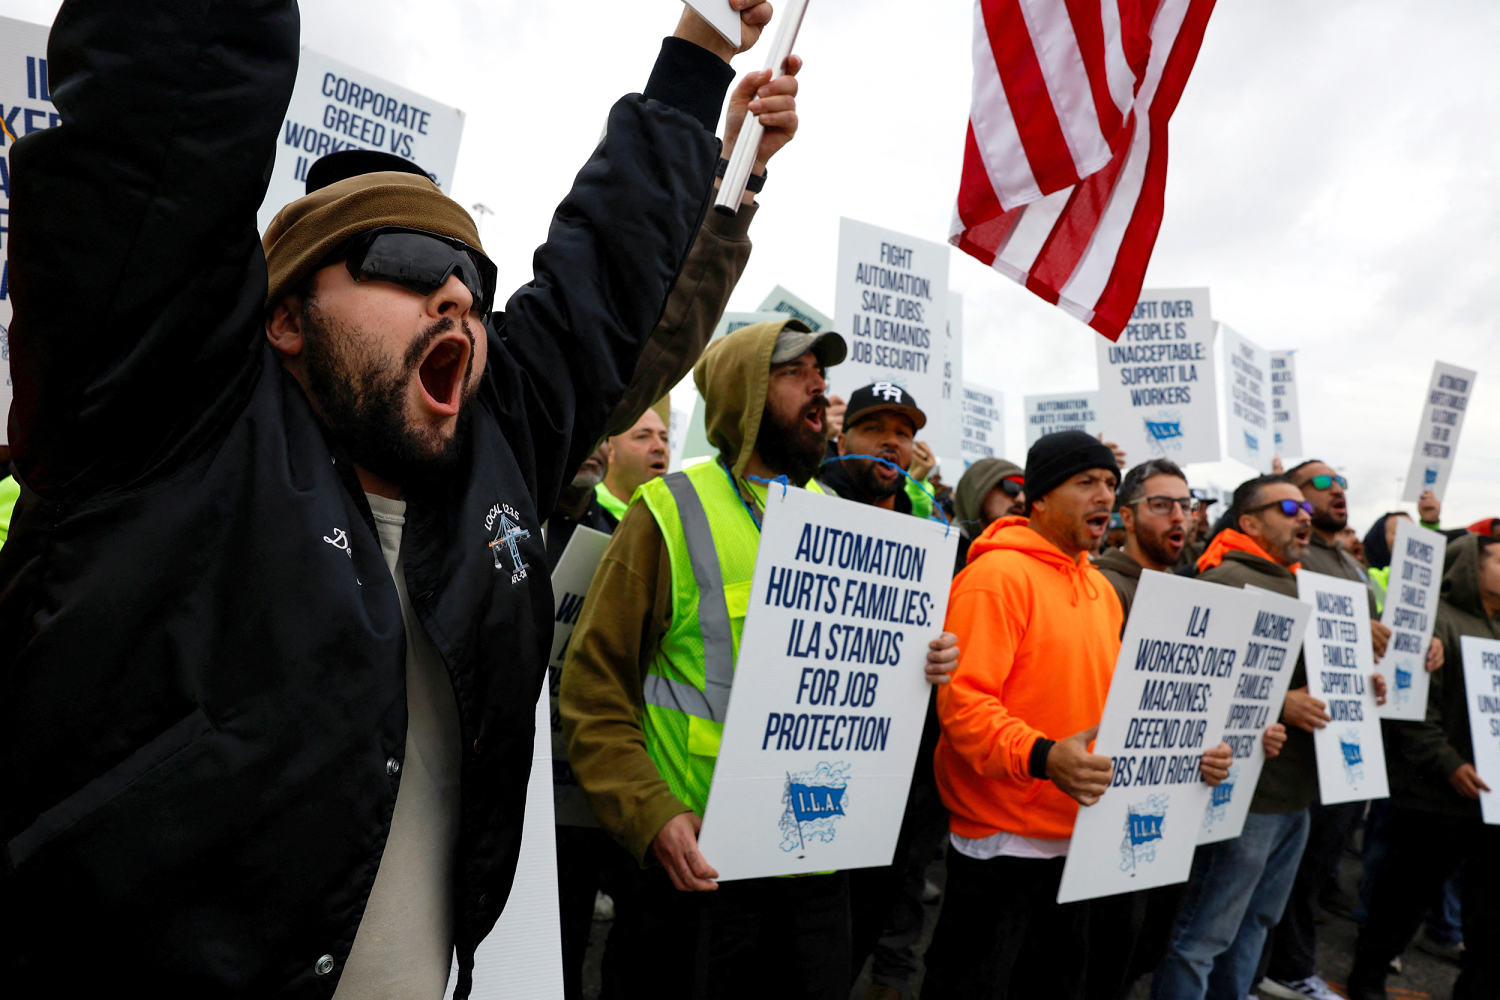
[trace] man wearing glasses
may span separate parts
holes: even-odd
[[[1311,732],[1329,722],[1326,706],[1308,693],[1305,660],[1299,653],[1281,715],[1288,732],[1281,754],[1265,762],[1241,837],[1199,847],[1167,955],[1153,980],[1152,1000],[1201,1000],[1205,997],[1244,997],[1250,992],[1267,934],[1282,916],[1309,830],[1308,807],[1316,801],[1317,783]],[[1198,562],[1201,580],[1234,587],[1252,586],[1297,598],[1296,574],[1312,535],[1312,506],[1288,476],[1266,475],[1245,482],[1236,489],[1229,513],[1231,526],[1218,534]],[[1378,699],[1384,701],[1385,683],[1378,673],[1371,680]]]
[[[1114,587],[1128,621],[1142,569],[1169,572],[1178,560],[1186,540],[1186,531],[1194,502],[1181,469],[1168,459],[1153,459],[1129,469],[1117,494],[1116,509],[1124,525],[1126,534],[1123,547],[1106,549],[1096,562],[1098,568]]]
[[[459,998],[469,994],[474,951],[506,904],[519,847],[537,700],[550,642],[553,609],[539,520],[595,443],[627,382],[698,228],[719,151],[713,134],[735,50],[690,12],[663,46],[644,94],[621,99],[535,257],[535,279],[512,295],[493,331],[484,326],[498,283],[471,218],[424,177],[385,172],[346,178],[291,204],[258,239],[254,220],[297,66],[298,14],[293,0],[70,0],[56,17],[48,49],[61,125],[19,141],[11,155],[15,397],[10,426],[22,496],[0,563],[0,760],[10,781],[0,801],[0,968],[16,996],[140,989],[163,995],[441,997],[456,949]],[[751,44],[771,13],[759,0],[732,0]]]

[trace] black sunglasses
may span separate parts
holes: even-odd
[[[1024,481],[1015,477],[1006,477],[1000,481],[997,485],[1007,496],[1014,497],[1019,496],[1024,487]]]
[[[441,286],[455,273],[472,296],[474,309],[485,315],[491,311],[497,282],[497,266],[481,252],[456,239],[424,231],[399,227],[380,227],[357,235],[342,246],[333,256],[343,258],[350,274],[357,281],[388,281],[427,295]]]
[[[1286,499],[1260,505],[1245,512],[1252,514],[1271,508],[1279,506],[1282,513],[1288,517],[1295,517],[1299,510],[1311,515],[1314,511],[1313,505],[1309,501],[1303,500],[1299,501]]]

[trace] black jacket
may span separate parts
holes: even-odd
[[[19,141],[11,155],[14,407],[9,428],[23,493],[0,563],[0,810],[0,967],[7,990],[115,991],[136,983],[166,995],[329,996],[348,955],[389,829],[406,729],[405,641],[399,604],[359,482],[267,345],[262,324],[267,275],[254,221],[297,61],[297,10],[293,0],[104,0],[66,3],[50,36],[50,70],[62,125]],[[450,669],[462,730],[462,812],[455,893],[460,997],[468,992],[474,949],[506,903],[518,850],[536,704],[551,637],[552,600],[539,518],[594,444],[654,322],[704,211],[717,149],[712,133],[730,72],[721,59],[669,39],[644,96],[622,98],[535,258],[535,279],[512,296],[496,328],[460,471],[450,481],[406,483],[405,576],[416,613]]]

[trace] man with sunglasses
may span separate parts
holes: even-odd
[[[1288,732],[1281,752],[1273,759],[1269,755],[1253,796],[1244,830],[1239,838],[1199,847],[1168,950],[1152,984],[1152,1000],[1201,1000],[1205,997],[1243,998],[1251,991],[1268,931],[1279,921],[1292,887],[1309,830],[1309,808],[1317,799],[1317,781],[1311,732],[1329,723],[1326,706],[1308,693],[1305,660],[1299,653],[1280,717]],[[1266,474],[1241,484],[1235,491],[1228,516],[1231,526],[1217,534],[1198,563],[1201,580],[1233,587],[1255,587],[1297,598],[1296,576],[1312,535],[1312,506],[1288,476]],[[1378,673],[1371,680],[1378,699],[1384,700],[1385,683]]]
[[[1326,889],[1339,892],[1334,878],[1341,853],[1365,811],[1365,801],[1329,805],[1315,804],[1311,807],[1309,833],[1283,917],[1271,935],[1266,976],[1259,988],[1275,997],[1332,1000],[1337,997],[1316,972],[1317,906]],[[1302,568],[1366,585],[1371,620],[1372,646],[1377,662],[1384,656],[1391,630],[1378,620],[1379,608],[1363,567],[1337,544],[1337,534],[1348,525],[1347,479],[1322,460],[1312,459],[1295,466],[1285,474],[1296,485],[1309,509],[1311,531],[1308,548],[1302,559]],[[1441,665],[1442,643],[1435,639],[1428,650],[1429,671]],[[1333,904],[1346,911],[1350,903]]]
[[[961,534],[956,556],[955,574],[966,566],[969,545],[992,523],[1000,517],[1025,515],[1024,469],[1005,459],[990,457],[978,460],[963,473],[955,489],[954,520]]]
[[[380,172],[340,180],[284,208],[260,241],[254,220],[297,66],[297,9],[293,0],[69,0],[48,43],[61,125],[19,141],[11,154],[15,397],[10,428],[22,494],[0,565],[0,757],[10,780],[0,804],[0,967],[16,995],[129,991],[220,996],[441,997],[457,950],[459,998],[470,992],[474,951],[506,903],[519,846],[537,700],[550,642],[552,603],[539,520],[602,433],[696,235],[719,151],[713,133],[735,50],[690,11],[665,43],[644,93],[622,98],[535,258],[535,280],[510,297],[503,318],[485,330],[497,283],[471,218],[424,177]],[[767,3],[734,0],[750,44],[770,17]]]

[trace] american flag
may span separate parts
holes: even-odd
[[[1068,312],[1114,341],[1131,317],[1161,222],[1167,160],[1167,124],[1193,66],[1215,0],[976,0],[973,95],[960,190],[950,242]]]

